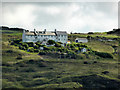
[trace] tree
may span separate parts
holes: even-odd
[[[48,42],[48,46],[49,45],[55,44],[55,41],[53,40],[48,40],[47,44]]]
[[[95,34],[92,32],[88,32],[88,34]]]

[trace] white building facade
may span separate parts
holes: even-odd
[[[81,42],[82,43],[87,43],[88,41],[88,39],[86,38],[76,38],[75,41],[77,43]]]
[[[41,41],[41,42],[45,40],[53,40],[57,42],[67,43],[68,39],[68,36],[66,31],[57,31],[55,28],[55,31],[46,31],[46,29],[43,31],[36,31],[34,28],[34,31],[24,30],[23,33],[22,38],[23,42],[34,42]]]

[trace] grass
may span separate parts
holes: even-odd
[[[76,37],[82,38],[82,37],[86,38],[87,36],[96,37],[96,36],[109,38],[120,38],[120,36],[115,35],[111,34],[107,35],[109,34],[69,34],[69,37],[75,38]]]
[[[107,45],[103,42],[98,41],[94,40],[95,41],[91,41],[87,43],[88,47],[92,47],[90,48],[96,51],[101,52],[113,53],[114,49],[109,45]]]
[[[11,35],[11,33],[7,34],[8,33],[3,33],[3,37],[2,44],[3,45],[2,50],[2,60],[3,64],[2,69],[3,69],[2,74],[3,74],[2,81],[3,85],[2,83],[3,88],[71,88],[88,87],[98,87],[96,86],[100,87],[104,86],[108,87],[106,83],[105,84],[105,85],[102,84],[104,80],[103,78],[105,78],[106,81],[105,82],[109,81],[111,84],[111,79],[116,81],[116,82],[112,82],[116,84],[117,81],[119,81],[118,76],[118,62],[117,58],[111,59],[101,59],[103,58],[97,59],[85,59],[87,58],[81,59],[61,59],[55,58],[48,56],[42,55],[44,56],[39,56],[38,53],[31,53],[18,49],[18,47],[10,45],[11,44],[7,41],[10,39],[17,38],[21,38],[21,34],[19,34],[15,35],[16,31],[14,34],[14,31]],[[102,42],[92,41],[87,43],[88,46],[97,51],[112,53],[113,53],[113,50],[111,46],[104,43]],[[16,59],[16,57],[20,54],[22,54],[22,59]],[[104,71],[109,71],[109,73],[107,74],[103,74],[102,72]],[[88,64],[84,64],[84,60],[88,62]],[[95,60],[98,63],[94,63]],[[8,52],[10,50],[13,52]],[[114,43],[110,43],[108,44],[112,44]],[[94,80],[99,80],[97,81]]]

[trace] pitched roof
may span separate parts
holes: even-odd
[[[56,34],[59,35],[67,35],[67,32],[65,31],[56,31]]]
[[[76,38],[76,40],[87,40],[87,38]]]
[[[29,32],[25,32],[26,35],[36,35],[34,34],[41,35],[54,35],[56,34],[52,32],[40,33]]]
[[[36,35],[32,32],[25,32],[25,35]]]
[[[37,32],[32,31],[28,32],[30,31],[24,33],[27,35],[67,35],[67,32],[65,31],[55,31],[57,32],[49,31],[45,31],[47,32],[41,31],[35,31]]]

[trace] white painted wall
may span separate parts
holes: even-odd
[[[87,50],[88,49],[84,48],[80,51],[83,52],[87,52]]]
[[[87,39],[75,39],[75,43],[76,41],[77,40],[79,41],[77,42],[87,43],[89,41]]]
[[[32,35],[25,35],[23,32],[22,38],[23,42],[33,42],[42,41],[47,38],[49,39],[47,40],[53,40],[57,42],[67,43],[68,40],[68,36],[66,35],[61,35],[57,36],[53,35],[46,35],[48,36],[44,35],[40,35],[36,36],[38,38],[34,38],[36,37]]]

